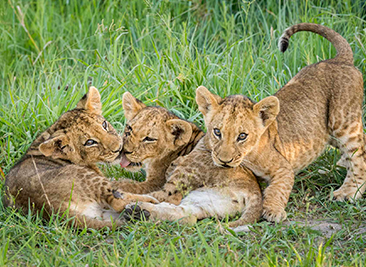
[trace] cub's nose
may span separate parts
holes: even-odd
[[[226,161],[225,161],[220,158],[218,158],[220,162],[226,165],[227,164],[232,162],[233,160],[233,158],[230,159],[232,160]]]
[[[114,153],[118,153],[122,150],[123,146],[123,143],[121,138],[119,137],[121,136],[116,136],[116,138],[109,138],[109,140],[106,140],[106,149],[108,149]]]
[[[119,148],[117,149],[119,150],[113,151],[111,152],[115,153],[121,153],[122,151],[122,143]]]

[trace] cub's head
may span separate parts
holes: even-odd
[[[142,163],[147,164],[152,160],[162,159],[181,148],[188,143],[192,135],[192,127],[190,123],[181,119],[168,111],[164,108],[158,107],[149,107],[145,105],[139,100],[135,98],[127,91],[123,96],[123,108],[125,113],[125,117],[127,121],[123,136],[123,152],[120,164],[122,168],[125,168],[130,171],[135,171],[141,168]]]
[[[76,108],[63,114],[53,125],[36,140],[38,144],[38,149],[44,156],[59,159],[69,160],[75,164],[82,165],[88,165],[100,162],[113,162],[120,154],[122,147],[122,140],[115,130],[102,116],[102,106],[99,92],[95,87],[91,87],[89,91],[79,102]]]
[[[229,96],[224,99],[209,92],[207,88],[200,86],[196,91],[196,101],[201,112],[204,116],[205,124],[207,128],[206,139],[206,144],[212,151],[212,157],[215,164],[222,167],[235,167],[239,165],[248,152],[249,152],[257,145],[260,138],[269,125],[275,120],[279,112],[279,102],[277,98],[272,96],[266,98],[257,103],[242,95],[235,95]]]

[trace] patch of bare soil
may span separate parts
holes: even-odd
[[[343,228],[342,224],[327,221],[325,220],[319,220],[309,219],[311,220],[301,221],[287,221],[282,224],[285,225],[292,225],[294,224],[305,227],[309,227],[314,230],[317,231],[321,232],[324,237],[329,238],[334,234],[337,232],[341,231]]]
[[[321,232],[323,237],[328,238],[329,238],[334,234],[345,229],[346,229],[346,227],[339,223],[328,221],[330,220],[309,219],[307,220],[289,221],[283,222],[283,225],[294,225],[294,224],[305,227],[309,227],[314,230],[317,231]],[[363,225],[357,226],[355,224],[353,235],[366,235],[366,224],[361,224]]]

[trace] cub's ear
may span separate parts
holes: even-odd
[[[123,108],[125,112],[125,117],[128,121],[132,119],[140,110],[146,107],[146,105],[144,104],[139,100],[132,96],[132,94],[128,92],[126,92],[123,94],[122,101]]]
[[[216,109],[219,104],[222,100],[222,98],[217,95],[211,93],[207,88],[203,86],[199,86],[196,90],[196,101],[198,105],[198,107],[201,113],[205,116],[212,110]]]
[[[67,152],[71,150],[70,146],[69,148],[67,137],[65,135],[61,135],[47,140],[39,145],[39,150],[44,156],[48,157],[57,158],[61,158],[66,155]]]
[[[192,129],[191,125],[187,122],[183,120],[179,119],[171,119],[166,122],[166,124],[170,133],[172,138],[174,139],[173,141],[176,146],[180,146],[184,145],[188,143],[192,135]]]
[[[102,108],[101,97],[99,92],[98,89],[92,86],[91,88],[90,86],[88,93],[84,95],[77,105],[77,108],[82,109],[84,109],[92,113],[100,115],[102,114]]]
[[[272,123],[276,118],[280,110],[280,106],[278,98],[274,96],[270,96],[265,98],[253,106],[253,110],[254,114],[257,114],[261,119],[264,127],[265,126],[266,127]]]

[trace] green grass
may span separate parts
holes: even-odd
[[[104,115],[119,131],[123,131],[124,119],[121,103],[121,95],[127,90],[149,105],[161,105],[202,126],[203,121],[194,100],[194,90],[202,84],[223,96],[240,93],[257,100],[275,92],[304,66],[335,55],[335,51],[329,42],[314,34],[300,33],[291,38],[289,50],[283,55],[277,50],[277,41],[283,30],[293,24],[301,22],[321,23],[339,32],[349,41],[354,52],[355,65],[366,75],[366,14],[364,1],[353,0],[337,1],[225,1],[131,0],[127,1],[109,0],[54,0],[2,0],[0,5],[0,166],[5,174],[27,149],[35,137],[67,110],[73,107],[91,84],[100,89],[102,95]],[[225,231],[226,221],[220,222],[214,219],[206,219],[191,227],[180,226],[176,223],[162,223],[141,222],[111,231],[75,231],[64,226],[58,215],[48,223],[35,217],[22,216],[11,210],[0,207],[0,265],[83,266],[131,266],[135,265],[160,266],[203,266],[366,266],[365,241],[366,200],[360,200],[355,204],[331,202],[328,197],[343,181],[345,170],[335,167],[339,156],[336,151],[328,150],[323,157],[299,174],[287,209],[291,223],[274,225],[266,222],[255,224],[248,233],[234,234]],[[328,234],[309,226],[316,220],[328,221],[341,228]],[[114,177],[125,175],[117,169],[105,169],[106,174]],[[319,174],[318,169],[330,169],[327,174]]]

